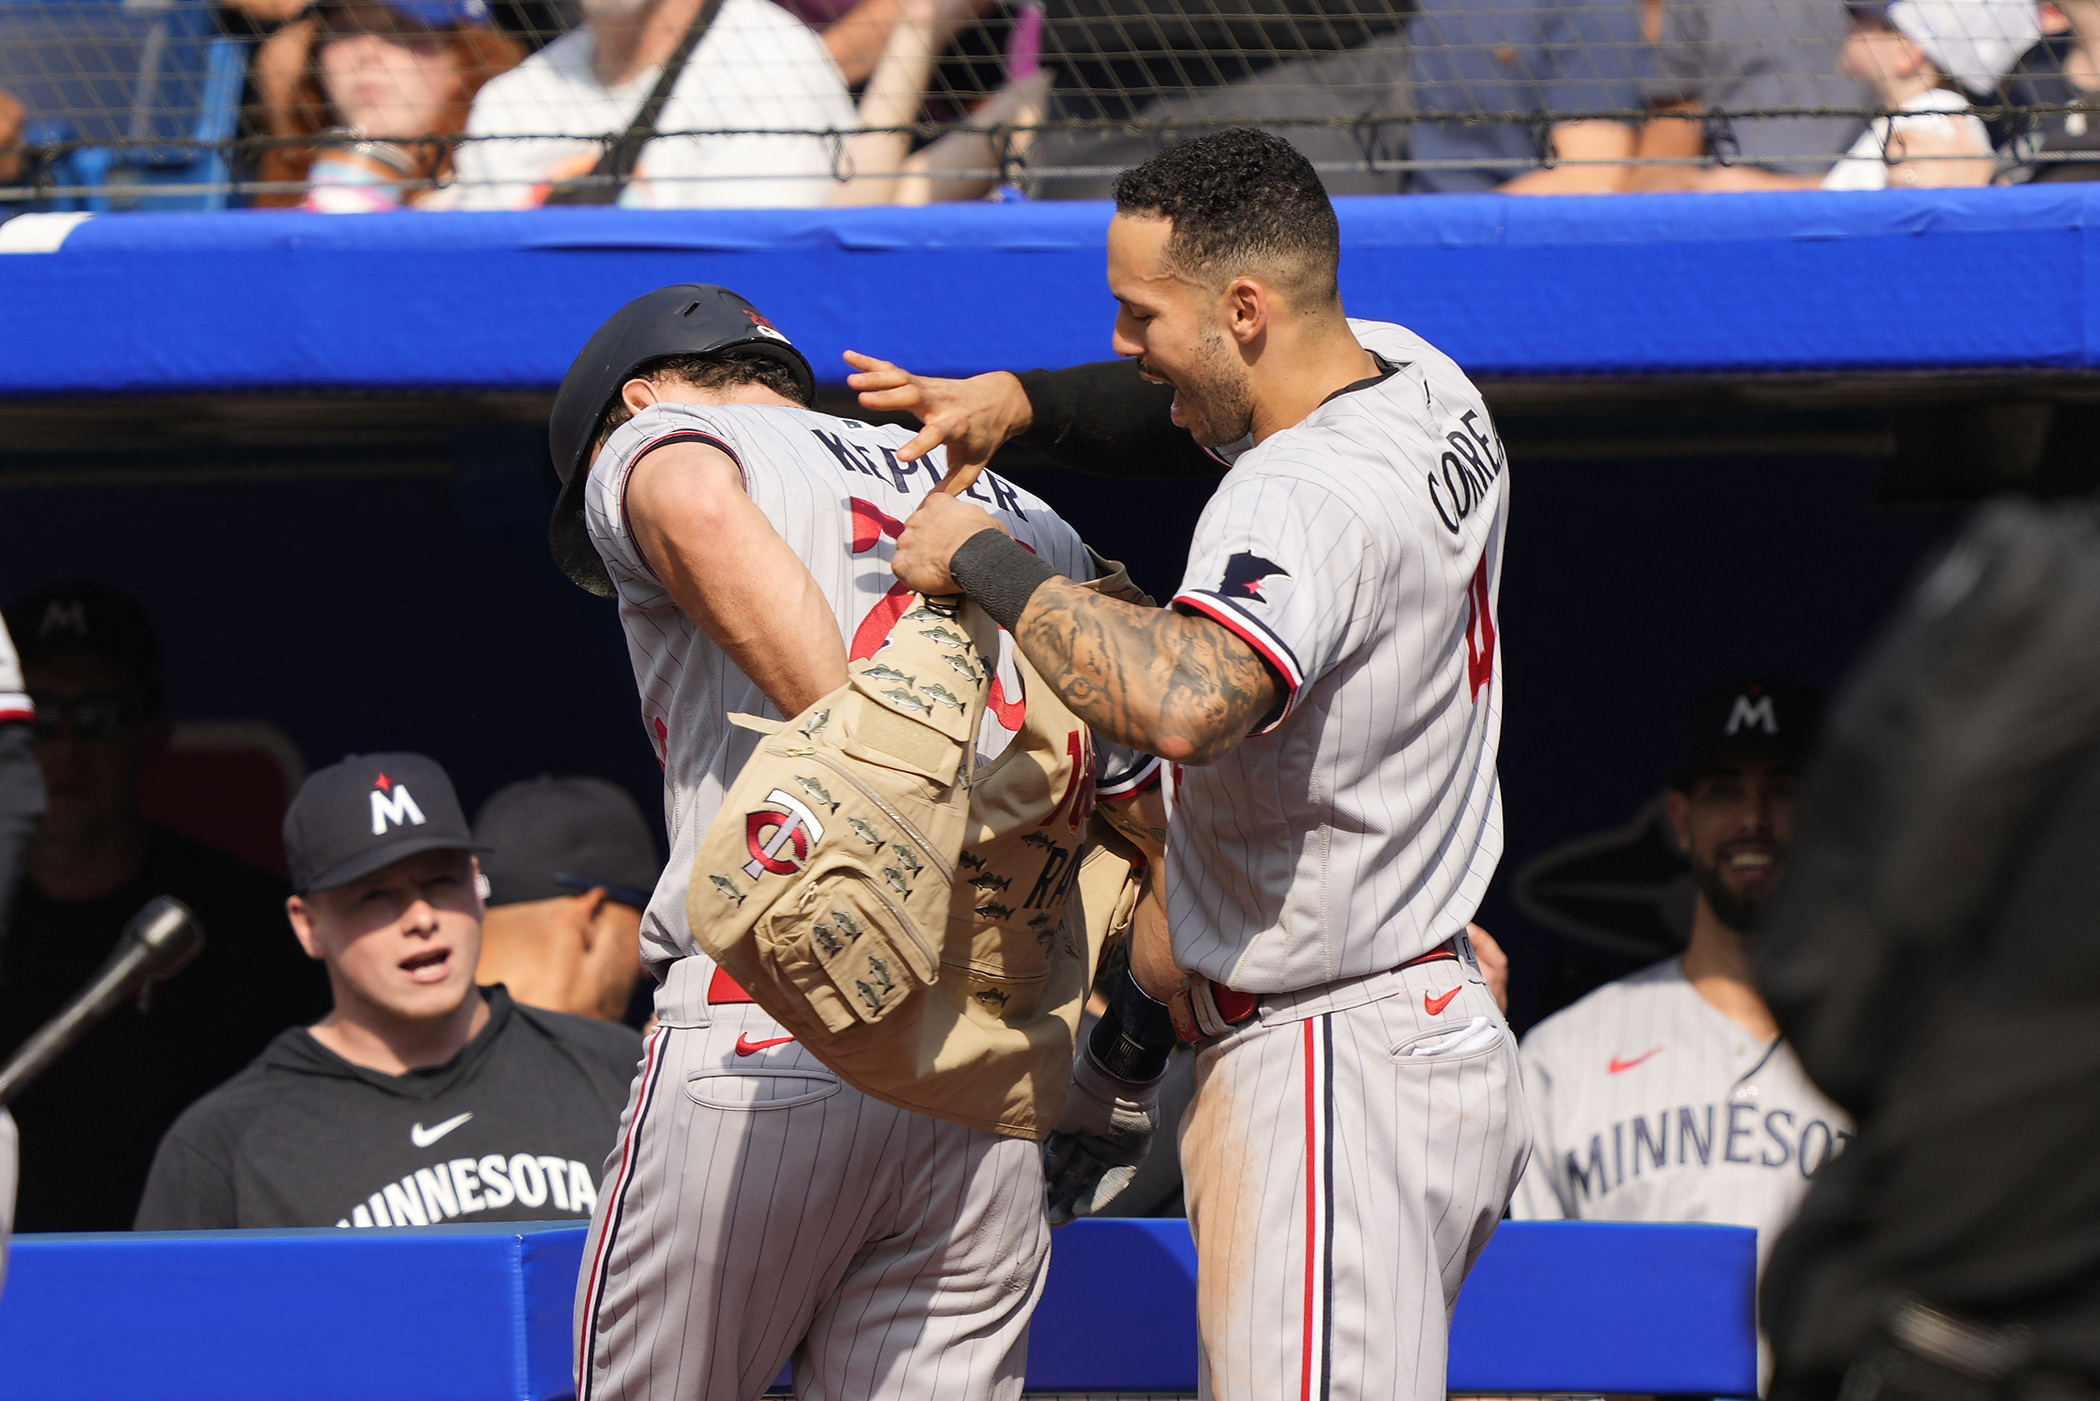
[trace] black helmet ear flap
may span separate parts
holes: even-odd
[[[600,597],[613,598],[617,591],[589,534],[584,515],[582,496],[589,474],[578,473],[565,483],[549,524],[548,539],[550,554],[565,577],[586,591]]]

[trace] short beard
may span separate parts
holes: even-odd
[[[1717,862],[1703,865],[1693,862],[1692,872],[1695,883],[1719,922],[1731,931],[1745,938],[1754,937],[1757,925],[1768,903],[1768,898],[1747,898],[1729,887]]]
[[[1175,385],[1182,395],[1184,414],[1189,418],[1188,429],[1199,446],[1220,447],[1239,441],[1251,432],[1252,406],[1244,369],[1221,333],[1212,328],[1205,338],[1197,364]]]

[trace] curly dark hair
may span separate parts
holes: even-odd
[[[678,381],[697,389],[725,389],[748,383],[762,385],[791,400],[810,406],[794,373],[778,359],[762,353],[733,349],[698,355],[674,355],[655,358],[637,367],[631,378]],[[634,416],[617,389],[609,400],[595,432],[590,456],[594,458],[614,432]]]
[[[1338,299],[1339,228],[1333,207],[1312,164],[1286,140],[1257,129],[1238,127],[1194,138],[1170,147],[1118,177],[1113,193],[1119,214],[1168,219],[1172,226],[1166,255],[1185,275],[1219,283],[1256,271],[1268,274],[1294,302],[1309,307],[1327,305]]]

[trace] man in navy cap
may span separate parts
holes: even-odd
[[[285,817],[285,842],[295,892],[286,904],[292,927],[308,956],[326,964],[334,1009],[313,1026],[285,1031],[245,1070],[186,1111],[161,1142],[137,1217],[139,1229],[404,1225],[589,1216],[640,1049],[639,1036],[624,1027],[517,1005],[501,986],[476,986],[483,911],[473,837],[443,768],[421,754],[389,753],[350,757],[309,777]]]
[[[1697,894],[1690,942],[1684,953],[1609,984],[1533,1028],[1520,1048],[1534,1124],[1534,1149],[1510,1210],[1516,1219],[1722,1222],[1758,1228],[1761,1260],[1806,1193],[1810,1178],[1851,1140],[1852,1120],[1812,1084],[1756,987],[1752,958],[1757,921],[1782,876],[1793,840],[1796,787],[1821,720],[1822,696],[1781,677],[1738,680],[1705,692],[1693,702],[1683,756],[1668,778],[1667,815],[1691,868]]]
[[[626,791],[600,778],[541,776],[506,786],[488,800],[477,817],[474,836],[490,850],[481,861],[487,905],[479,980],[504,983],[518,1001],[531,1006],[638,1024],[650,1009],[637,995],[642,984],[654,991],[641,962],[640,924],[663,866],[653,825]],[[630,1007],[639,1001],[640,1018],[630,1017]]]

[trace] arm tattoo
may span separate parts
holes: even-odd
[[[1030,600],[1014,636],[1032,663],[1083,720],[1115,740],[1175,762],[1202,765],[1218,761],[1282,700],[1281,682],[1247,643],[1211,620],[1114,600],[1060,578],[1044,582]]]

